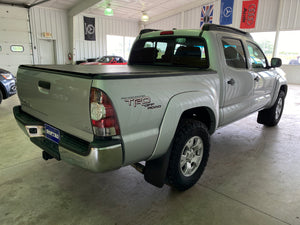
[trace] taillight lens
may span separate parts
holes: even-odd
[[[118,122],[116,114],[110,99],[109,98],[104,92],[99,89],[95,88],[91,88],[90,99],[90,109],[92,126],[93,126],[94,135],[99,136],[112,136],[119,135],[120,131]]]
[[[174,31],[163,31],[159,34],[162,35],[173,35],[174,33]]]

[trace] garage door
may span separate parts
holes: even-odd
[[[1,5],[0,10],[0,68],[8,70],[14,74],[16,74],[17,69],[20,64],[32,64],[32,53],[30,41],[29,28],[27,9],[16,7]]]

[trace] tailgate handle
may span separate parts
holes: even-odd
[[[50,90],[51,84],[50,82],[43,81],[39,81],[38,84],[38,86],[45,89]]]

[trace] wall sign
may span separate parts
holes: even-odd
[[[95,33],[95,18],[85,17],[84,15],[84,28],[85,40],[91,41],[95,41],[96,40]]]
[[[220,25],[227,25],[232,24],[233,12],[233,10],[234,0],[222,0],[221,3],[220,20]]]
[[[248,29],[255,28],[256,17],[258,6],[258,0],[252,0],[250,1],[243,1],[242,13],[241,20],[240,28],[243,29]]]
[[[203,25],[208,23],[212,23],[213,21],[213,16],[214,6],[213,4],[211,5],[206,5],[202,7],[201,12],[200,24],[200,28],[202,28]]]

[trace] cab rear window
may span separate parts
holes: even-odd
[[[138,40],[134,45],[132,49],[129,61],[130,64],[155,65],[165,65],[193,67],[207,68],[209,66],[207,50],[206,44],[204,39],[199,38],[185,37],[159,37],[161,38],[150,39],[146,39]]]

